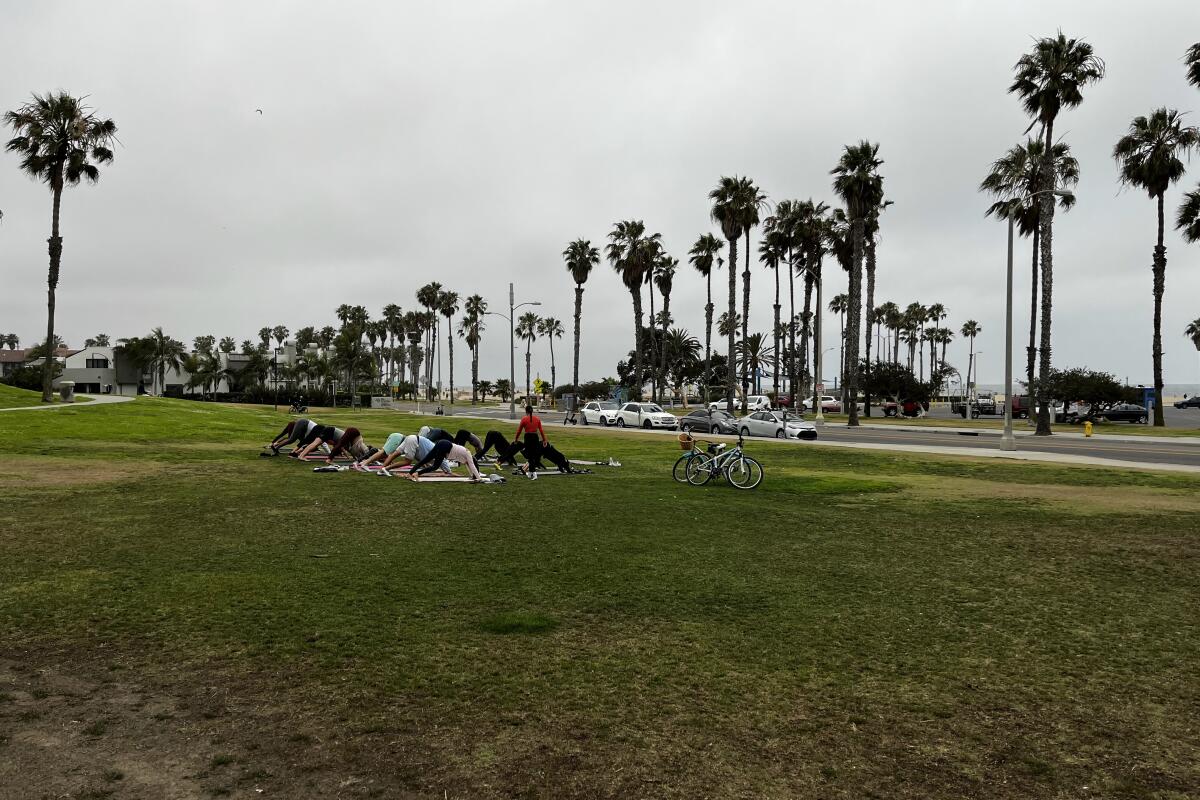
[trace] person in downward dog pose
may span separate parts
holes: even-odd
[[[379,451],[365,442],[358,428],[354,427],[348,427],[343,434],[336,442],[328,454],[326,461],[331,464],[338,455],[344,452],[351,456],[356,464],[357,463],[369,458]]]
[[[293,451],[292,456],[300,459],[304,459],[320,447],[324,447],[327,453],[331,445],[339,441],[345,433],[342,429],[329,425],[315,425],[301,443],[299,452]]]
[[[415,463],[406,477],[414,481],[419,481],[420,476],[443,466],[449,458],[466,465],[473,481],[481,481],[482,477],[470,452],[464,447],[447,440],[442,440],[433,444],[429,452],[419,461]]]
[[[313,428],[318,426],[308,418],[301,418],[296,420],[288,422],[284,429],[268,445],[276,456],[282,448],[290,444],[297,443],[296,450],[300,447],[299,443],[305,439]]]
[[[385,460],[382,465],[385,470],[394,466],[398,468],[410,465],[426,458],[438,443],[432,441],[418,434],[406,436],[394,450]],[[440,466],[445,473],[450,474],[451,467],[457,465],[445,460]],[[443,442],[453,443],[446,440],[439,440]]]
[[[465,446],[469,444],[474,448],[476,458],[482,457],[484,450],[484,445],[477,435],[466,429],[460,429],[453,435],[444,429],[435,427],[424,426],[418,431],[418,435],[426,438],[433,443],[444,440],[450,440],[456,444]]]

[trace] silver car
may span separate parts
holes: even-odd
[[[817,439],[817,432],[815,426],[795,416],[776,411],[757,411],[738,420],[739,431],[745,436],[758,436],[785,439]]]

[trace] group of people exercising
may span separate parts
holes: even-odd
[[[527,407],[511,442],[501,431],[489,430],[483,440],[469,430],[461,429],[453,434],[442,428],[424,426],[415,434],[391,433],[380,449],[368,444],[357,427],[338,428],[303,418],[290,422],[270,443],[271,454],[279,455],[284,448],[292,446],[289,456],[303,460],[319,450],[324,451],[326,464],[331,464],[344,453],[353,460],[352,468],[363,468],[377,464],[383,469],[410,467],[402,475],[416,482],[423,476],[438,469],[448,474],[456,466],[465,464],[472,480],[483,480],[477,466],[494,450],[496,465],[519,466],[515,457],[523,454],[527,463],[520,469],[528,474],[543,469],[542,459],[546,458],[561,471],[573,472],[570,462],[549,443],[540,418],[535,415],[532,405]]]

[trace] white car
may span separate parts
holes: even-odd
[[[772,409],[770,398],[764,395],[751,395],[747,397],[747,412],[762,411],[766,411]],[[726,407],[726,403],[724,399],[712,402],[709,405],[710,410],[715,410],[732,411]],[[741,410],[741,403],[739,399],[735,397],[733,413]]]
[[[663,411],[661,407],[652,403],[644,403],[630,402],[621,407],[616,413],[616,420],[615,424],[619,427],[639,427],[649,429],[675,429],[678,424],[678,418],[674,415]]]
[[[744,436],[762,436],[783,439],[787,438],[798,439],[817,439],[817,432],[815,426],[792,415],[786,416],[781,412],[765,411],[757,411],[738,420],[739,432]]]
[[[828,413],[841,413],[842,409],[841,401],[835,396],[825,395],[820,398],[822,411]],[[801,411],[809,411],[815,409],[814,398],[811,396],[802,402]]]
[[[615,401],[590,401],[582,407],[580,416],[583,425],[596,424],[606,426],[614,424],[619,407]]]

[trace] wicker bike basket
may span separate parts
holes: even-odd
[[[695,440],[687,431],[679,434],[677,438],[682,450],[687,451],[693,450],[695,445]]]

